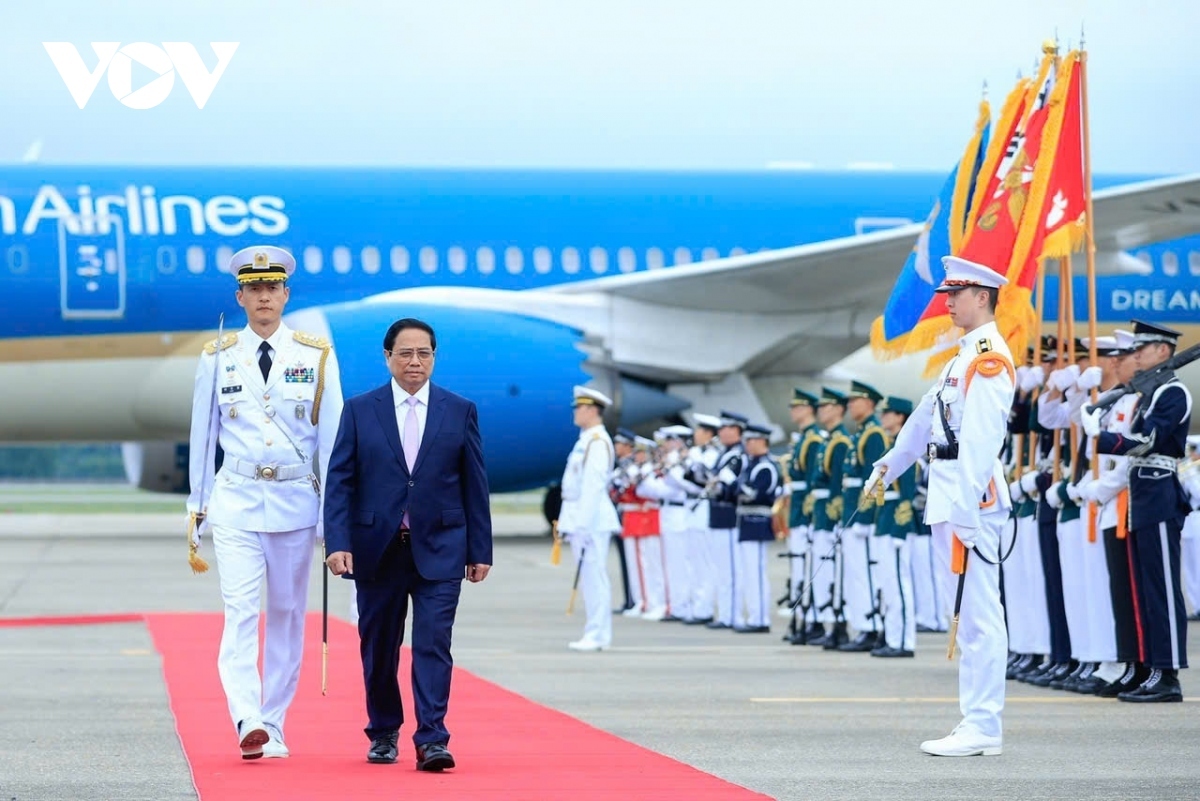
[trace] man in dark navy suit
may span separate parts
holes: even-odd
[[[383,354],[393,379],[386,385],[346,401],[329,464],[325,500],[325,530],[329,569],[336,575],[352,574],[356,583],[361,647],[369,722],[365,732],[372,741],[367,761],[392,764],[397,758],[397,739],[403,716],[397,672],[409,596],[413,603],[412,680],[418,726],[414,735],[418,770],[438,771],[454,767],[444,723],[451,682],[451,634],[463,578],[475,583],[485,579],[493,559],[489,495],[475,404],[429,382],[436,350],[436,334],[425,322],[405,318],[394,323],[385,334]]]

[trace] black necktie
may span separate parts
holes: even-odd
[[[264,382],[267,381],[272,365],[272,359],[270,353],[270,347],[267,341],[263,341],[260,346],[259,350],[261,354],[258,363],[261,370]]]

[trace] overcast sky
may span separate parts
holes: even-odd
[[[46,163],[358,164],[636,168],[759,168],[771,162],[806,162],[832,170],[856,161],[890,163],[898,169],[948,169],[969,136],[985,79],[996,108],[1020,71],[1031,73],[1043,39],[1058,33],[1063,48],[1079,42],[1081,23],[1087,25],[1093,161],[1097,172],[1181,173],[1200,170],[1200,1],[1089,0],[1015,0],[993,3],[950,0],[398,0],[381,2],[47,0],[43,3],[4,3],[0,16],[0,161],[16,160],[38,139]],[[241,43],[204,109],[199,111],[180,79],[158,107],[137,111],[120,104],[103,79],[83,111],[77,107],[44,48],[42,41],[72,42],[90,70],[96,63],[92,41],[194,42],[209,69],[217,62],[209,41]],[[133,89],[153,73],[135,67]]]

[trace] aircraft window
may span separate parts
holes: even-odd
[[[390,263],[392,272],[400,274],[406,273],[409,268],[409,253],[406,247],[400,246],[393,246],[390,251]]]
[[[1167,276],[1177,276],[1179,273],[1179,262],[1178,255],[1173,251],[1165,251],[1162,256],[1162,266],[1163,274]]]
[[[730,249],[729,256],[732,257],[743,255],[745,255],[747,251],[743,248],[736,246]]]
[[[24,274],[28,269],[28,254],[25,245],[15,245],[9,247],[7,253],[8,266],[11,272],[15,274]]]
[[[604,248],[598,247],[592,247],[589,253],[589,261],[592,271],[597,274],[602,274],[608,271],[608,253]]]
[[[432,274],[436,272],[438,267],[438,255],[436,249],[430,246],[425,246],[420,249],[418,256],[418,261],[421,271],[427,274]]]
[[[636,270],[636,255],[633,249],[629,247],[623,247],[618,250],[617,257],[619,271],[623,273],[630,273]]]
[[[458,246],[452,246],[448,251],[447,256],[448,268],[453,274],[460,275],[464,273],[466,269],[466,256],[463,248]]]
[[[563,248],[561,261],[563,270],[565,273],[573,275],[578,273],[580,268],[580,258],[578,250],[573,247]]]
[[[1136,253],[1134,257],[1140,262],[1152,271],[1153,269],[1153,262],[1152,258],[1148,252],[1143,250]]]
[[[380,271],[381,263],[381,257],[378,248],[374,246],[367,246],[362,249],[360,256],[363,272],[372,275],[376,274]]]
[[[187,269],[193,273],[203,272],[205,260],[205,253],[203,248],[199,246],[189,246],[186,251],[186,257]]]
[[[692,255],[690,249],[681,247],[675,249],[674,254],[674,265],[688,264],[692,262]]]
[[[313,246],[309,246],[304,249],[302,258],[304,269],[311,274],[316,274],[320,272],[323,266],[323,252],[319,247]]]
[[[234,251],[229,246],[221,246],[217,248],[214,256],[217,270],[222,273],[229,274],[229,263],[232,257]]]
[[[523,252],[517,247],[511,246],[505,249],[505,266],[508,273],[515,275],[520,274],[523,269]]]
[[[657,247],[651,247],[646,252],[646,266],[647,270],[653,270],[662,269],[664,262],[664,258],[663,251]]]
[[[335,272],[342,274],[348,273],[352,267],[352,261],[349,248],[344,246],[336,246],[332,252],[332,262]]]
[[[1189,271],[1192,276],[1200,276],[1200,251],[1193,250],[1189,252],[1188,260],[1189,264]]]
[[[493,273],[495,268],[495,255],[493,249],[487,246],[482,246],[476,250],[476,259],[477,269],[480,274],[489,275]]]
[[[707,261],[719,259],[719,251],[713,247],[707,247],[702,249],[701,254],[701,261]]]
[[[552,270],[552,258],[550,250],[546,247],[540,246],[533,249],[533,262],[535,271],[539,274],[546,275]]]
[[[156,264],[158,272],[165,275],[169,275],[175,272],[177,265],[176,253],[174,247],[166,246],[159,246],[156,251]],[[189,271],[196,274],[203,272],[204,266],[202,261],[197,265],[193,266],[189,261]]]

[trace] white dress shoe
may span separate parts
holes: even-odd
[[[600,651],[605,650],[608,646],[591,639],[583,638],[569,643],[568,648],[572,650],[585,652]]]
[[[282,734],[275,726],[267,726],[270,739],[262,747],[262,754],[263,758],[286,758],[291,755],[283,739]]]
[[[920,747],[923,752],[932,755],[953,757],[982,755],[987,756],[1001,755],[1002,751],[1002,738],[985,736],[971,728],[960,725],[947,736],[940,739],[923,742]]]
[[[632,607],[621,612],[621,616],[632,617],[638,617],[642,615],[643,611],[641,604],[637,604]]]
[[[656,607],[656,608],[649,610],[640,616],[643,620],[660,621],[666,616],[666,607]]]
[[[248,719],[241,722],[239,726],[239,745],[243,759],[257,759],[263,757],[263,747],[269,741],[270,737],[264,725],[260,720]]]

